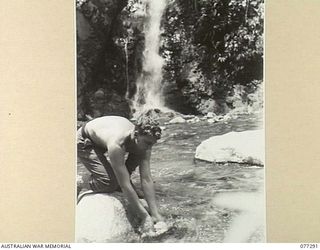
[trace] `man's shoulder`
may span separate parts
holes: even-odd
[[[117,116],[104,116],[102,117],[96,118],[89,122],[86,126],[86,131],[94,141],[99,144],[99,143],[105,145],[109,150],[109,147],[118,146],[122,147],[127,138],[131,136],[134,132],[135,125],[127,119],[123,117]]]
[[[112,124],[117,124],[119,126],[123,125],[124,126],[133,126],[133,123],[126,118],[125,117],[117,116],[104,116],[93,119],[88,123],[95,124],[101,124],[105,125]]]
[[[88,129],[95,132],[98,135],[103,136],[107,136],[111,141],[111,139],[123,141],[127,137],[131,135],[134,131],[135,125],[127,119],[123,117],[117,116],[104,116],[95,119],[88,123]]]

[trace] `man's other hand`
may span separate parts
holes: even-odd
[[[149,216],[147,216],[142,222],[140,229],[140,231],[142,235],[142,237],[152,237],[156,235],[153,221],[151,217]]]

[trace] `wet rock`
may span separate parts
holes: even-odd
[[[224,117],[222,116],[214,116],[214,117],[207,120],[208,123],[213,123],[224,120]]]
[[[134,232],[132,225],[130,223],[123,205],[118,198],[112,196],[107,194],[91,194],[83,197],[77,206],[76,211],[76,242],[117,242],[121,239],[125,239],[126,235]]]
[[[192,119],[196,117],[195,115],[181,115],[182,117],[183,118],[187,120],[188,119]]]
[[[207,119],[207,117],[206,116],[202,116],[198,118],[201,120],[199,121],[206,121]]]
[[[227,121],[228,120],[232,119],[233,118],[231,114],[227,113],[229,114],[226,114],[223,118],[223,120]]]
[[[210,118],[212,118],[216,116],[215,113],[211,112],[208,112],[206,116],[205,117],[209,119]]]
[[[213,123],[217,122],[217,119],[213,118],[209,119],[206,121],[209,123]]]
[[[179,116],[177,117],[176,117],[169,121],[169,124],[177,124],[184,123],[187,121],[185,119]]]
[[[195,123],[200,122],[200,118],[199,117],[195,117],[186,121],[188,122],[186,123]]]
[[[202,114],[207,114],[207,113],[217,109],[217,102],[214,100],[210,98],[206,99],[201,99],[201,100],[198,106],[197,107],[198,111]]]
[[[163,111],[161,109],[157,116],[157,121],[158,121],[160,125],[169,124],[168,122],[173,119],[173,118],[177,116],[177,113],[176,113],[172,111]]]
[[[235,132],[231,132],[223,135],[217,136],[212,137],[204,141],[197,147],[195,157],[197,159],[206,161],[211,162],[221,163],[230,162],[245,163],[255,165],[264,165],[264,130],[254,130],[253,131]]]
[[[166,126],[160,126],[160,128],[163,132],[166,128]]]

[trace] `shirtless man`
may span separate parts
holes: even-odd
[[[154,184],[151,176],[150,167],[150,159],[152,147],[161,136],[161,130],[156,121],[152,116],[152,110],[141,115],[137,120],[135,125],[125,118],[117,116],[106,116],[97,118],[90,121],[77,131],[78,156],[86,168],[90,171],[91,175],[89,183],[92,190],[96,192],[110,193],[119,190],[119,186],[127,199],[134,213],[141,221],[141,232],[150,235],[155,232],[154,224],[160,223],[166,227],[163,217],[160,215],[156,201]],[[130,179],[131,174],[135,169],[139,166],[140,177],[142,189],[150,211],[150,215],[143,205],[140,201],[137,193]],[[125,157],[128,152],[128,158]]]

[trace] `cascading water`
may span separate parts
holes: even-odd
[[[126,71],[126,84],[127,88],[126,93],[126,98],[128,98],[129,93],[130,89],[129,80],[128,65],[128,39],[125,39],[124,42],[124,49],[125,53],[126,65],[125,69]]]
[[[164,101],[162,95],[162,89],[161,85],[162,81],[162,68],[165,60],[159,55],[159,50],[161,42],[160,35],[161,37],[161,21],[166,5],[167,5],[166,0],[144,0],[146,5],[147,19],[144,30],[145,34],[145,46],[143,54],[144,59],[142,68],[142,72],[136,83],[137,89],[133,102],[133,108],[137,111],[152,108],[166,109],[164,106]]]

